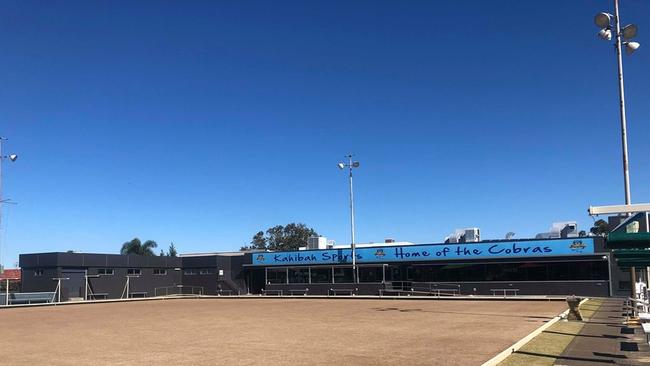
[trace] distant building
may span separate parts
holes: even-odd
[[[4,290],[7,283],[7,279],[9,279],[9,288],[10,292],[15,292],[20,291],[21,287],[21,269],[5,269],[0,275],[0,289]]]

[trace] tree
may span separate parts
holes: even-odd
[[[164,250],[162,249],[161,248],[159,256],[165,256]]]
[[[248,246],[242,246],[240,250],[262,250],[281,251],[298,250],[299,247],[303,247],[307,245],[308,237],[315,236],[319,234],[313,229],[308,227],[304,224],[300,223],[290,223],[285,226],[279,225],[267,229],[266,232],[260,231],[255,234]]]
[[[177,255],[177,251],[175,247],[173,242],[172,242],[169,247],[167,255],[171,257],[176,257]]]
[[[593,227],[589,230],[593,235],[605,237],[609,232],[609,227],[608,223],[604,220],[600,219],[595,222]]]
[[[155,256],[153,249],[157,247],[157,242],[150,240],[148,240],[143,243],[142,244],[139,238],[135,238],[130,241],[123,243],[121,250],[121,254],[133,254],[147,256]]]

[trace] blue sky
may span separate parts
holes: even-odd
[[[80,1],[44,2],[5,1],[0,12],[0,135],[9,138],[4,151],[21,154],[18,163],[4,163],[4,195],[20,204],[4,207],[3,262],[11,267],[20,253],[48,251],[118,252],[121,243],[132,238],[153,239],[166,248],[172,240],[181,252],[236,250],[258,230],[294,221],[303,222],[340,244],[349,241],[347,179],[335,164],[350,151],[362,162],[355,176],[358,242],[380,241],[387,237],[422,243],[438,242],[458,227],[479,226],[484,238],[502,238],[510,230],[525,238],[548,229],[552,221],[575,220],[586,230],[593,221],[585,214],[589,205],[623,203],[615,53],[612,46],[596,38],[593,15],[612,8],[612,1],[391,1],[229,1]],[[633,57],[625,57],[632,195],[633,202],[650,202],[649,143],[650,55],[643,45]],[[650,42],[650,2],[629,0],[622,2],[622,19],[640,26],[639,42]]]

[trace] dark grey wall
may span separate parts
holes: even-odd
[[[57,283],[53,278],[60,277],[67,272],[83,271],[90,276],[97,275],[99,269],[108,268],[115,272],[111,275],[102,275],[98,277],[89,277],[89,285],[94,293],[105,293],[108,298],[121,298],[126,282],[127,271],[131,268],[142,270],[140,277],[130,279],[130,293],[137,292],[145,292],[147,297],[155,296],[155,288],[175,286],[181,283],[181,259],[177,257],[98,254],[66,253],[39,253],[37,254],[21,254],[19,260],[22,271],[24,292],[31,292],[54,291]],[[66,300],[69,293],[83,295],[78,289],[78,284],[73,284],[62,280],[62,300]],[[153,275],[154,269],[166,269],[166,275]],[[43,276],[35,276],[38,270],[43,270]]]
[[[199,286],[204,288],[204,293],[212,295],[216,294],[235,293],[239,293],[243,294],[247,293],[247,287],[246,276],[243,265],[247,258],[244,254],[238,255],[226,254],[219,254],[200,256],[182,257],[183,273],[182,281],[185,286]],[[191,275],[187,274],[188,270],[194,270],[195,274]],[[209,274],[200,274],[201,270],[207,270]]]

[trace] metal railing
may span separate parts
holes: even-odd
[[[177,286],[158,287],[154,289],[154,296],[178,296],[199,295],[199,296],[204,294],[204,288],[201,286],[197,286],[175,285]]]
[[[399,296],[406,294],[407,296],[416,295],[435,296],[439,297],[444,296],[457,296],[461,294],[461,286],[458,284],[450,283],[428,282],[400,281],[391,281],[385,283],[383,288],[379,290],[380,297],[387,293],[395,293]]]

